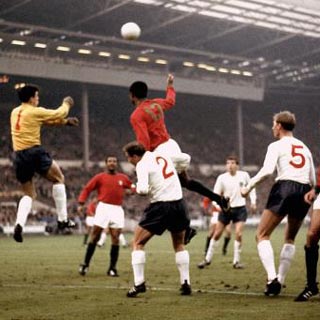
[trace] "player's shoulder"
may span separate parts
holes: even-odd
[[[93,179],[100,179],[108,176],[109,175],[105,172],[99,172],[101,173],[97,173],[97,174],[93,176]]]
[[[224,172],[224,173],[219,174],[216,179],[215,184],[215,185],[220,184],[226,181],[227,179],[228,181],[229,174],[228,172]]]
[[[277,152],[285,150],[285,146],[291,145],[289,144],[291,143],[287,140],[285,139],[281,139],[270,143],[268,146],[268,151],[272,151]]]
[[[299,145],[303,145],[303,146],[308,148],[306,144],[301,140],[295,137],[292,137],[292,141],[296,144]]]
[[[116,177],[123,179],[129,179],[129,176],[126,174],[122,172],[118,172],[117,174],[116,172]]]
[[[246,171],[242,170],[237,170],[237,174],[240,176],[247,176],[250,174]]]
[[[220,173],[222,174],[218,175],[217,179],[223,179],[229,176],[231,174],[228,172],[223,172],[225,173]]]

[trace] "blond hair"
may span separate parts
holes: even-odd
[[[289,131],[293,131],[294,128],[296,124],[296,119],[294,114],[289,111],[282,111],[274,115],[273,119],[276,123],[280,123],[283,129]]]

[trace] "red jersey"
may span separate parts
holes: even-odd
[[[219,212],[221,211],[221,207],[220,209],[219,205],[215,204],[212,203],[212,200],[208,199],[210,198],[204,197],[201,204],[204,210],[206,210],[206,211],[211,213],[215,212]],[[210,208],[210,212],[209,210]]]
[[[124,194],[124,189],[131,189],[132,183],[127,175],[121,173],[111,174],[104,172],[96,175],[89,181],[83,189],[78,198],[78,203],[85,203],[90,193],[94,190],[96,190],[98,194],[97,197],[99,201],[110,204],[117,205],[122,205]]]
[[[148,151],[152,151],[159,145],[169,140],[170,136],[167,131],[166,126],[164,120],[164,111],[170,109],[175,105],[175,101],[176,95],[174,88],[171,86],[167,88],[166,98],[164,99],[159,98],[155,99],[148,99],[139,104],[131,115],[130,120],[132,126],[136,136],[136,140],[144,146]]]
[[[96,201],[92,201],[88,204],[86,212],[87,217],[88,216],[92,216],[92,218],[95,214],[95,210],[97,205],[97,202]]]

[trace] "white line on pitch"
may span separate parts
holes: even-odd
[[[122,290],[126,290],[130,287],[118,286],[84,285],[49,285],[35,284],[31,285],[23,284],[2,284],[1,287],[14,288],[29,288],[33,287],[42,288],[70,289],[106,289],[115,290],[115,289]],[[262,292],[253,292],[245,291],[247,292],[228,291],[209,289],[193,289],[193,294],[211,293],[216,294],[222,294],[239,295],[246,296],[244,295],[253,296],[259,296],[263,297],[264,296]],[[150,287],[146,286],[149,291],[166,291],[171,292],[178,291],[178,288],[158,287]],[[290,294],[282,294],[279,296],[288,297],[293,297],[296,295]]]

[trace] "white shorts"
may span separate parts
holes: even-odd
[[[89,227],[93,227],[94,223],[94,216],[87,216],[85,220],[85,224]]]
[[[189,166],[191,159],[190,155],[187,154],[182,152],[178,144],[175,140],[171,139],[169,139],[169,140],[159,145],[154,151],[155,153],[162,154],[162,155],[170,157],[178,173],[187,169]]]
[[[124,226],[124,211],[122,207],[118,205],[107,204],[102,202],[99,202],[96,208],[96,210],[94,218],[94,225],[98,226],[104,229],[107,227],[119,229],[122,229]]]
[[[210,223],[211,224],[216,224],[218,221],[219,212],[218,211],[214,211],[211,218]]]
[[[313,203],[313,210],[320,210],[320,195],[319,193],[316,199]]]

